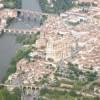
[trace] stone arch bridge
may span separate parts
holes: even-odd
[[[30,34],[34,33],[35,34],[39,32],[40,32],[40,28],[36,28],[28,29],[14,29],[16,28],[12,29],[13,28],[9,29],[11,28],[8,29],[4,28],[3,31],[3,33],[10,34],[16,34],[14,35],[23,34]]]

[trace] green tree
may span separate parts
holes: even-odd
[[[5,88],[1,89],[0,90],[0,100],[21,100],[21,96],[17,94],[15,94],[17,93],[13,91],[13,93],[10,92]]]

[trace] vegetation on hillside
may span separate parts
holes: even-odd
[[[73,0],[55,0],[57,1],[53,0],[52,4],[53,2],[53,7],[50,7],[50,6],[47,1],[48,0],[39,0],[41,8],[44,12],[57,13],[59,13],[71,8],[74,7]]]
[[[41,97],[47,98],[47,100],[100,100],[100,98],[98,97],[87,97],[79,95],[78,95],[73,91],[68,92],[70,93],[63,91],[51,90],[45,89],[43,91],[42,89],[40,93]],[[41,99],[44,100],[46,99]]]
[[[7,8],[15,8],[16,6],[16,0],[4,0],[3,3],[4,1],[4,6]]]
[[[14,92],[10,92],[5,88],[1,88],[0,91],[0,100],[21,100],[21,93],[20,89],[16,88],[12,91]]]
[[[40,33],[34,34],[35,33],[31,34],[32,35],[28,34],[18,35],[16,39],[17,43],[22,43],[24,45],[30,45],[35,43],[37,39],[37,35]]]

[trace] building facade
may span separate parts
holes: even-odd
[[[71,46],[73,43],[73,39],[66,35],[62,36],[57,35],[57,37],[52,38],[54,37],[52,37],[48,39],[46,49],[46,60],[51,59],[52,59],[56,62],[61,61],[59,60],[64,59],[71,56]]]

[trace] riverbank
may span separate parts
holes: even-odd
[[[5,35],[5,34],[1,36],[0,39],[0,80],[1,80],[0,82],[4,83],[4,82],[8,77],[10,74],[15,72],[16,70],[16,66],[13,62],[12,64],[11,58],[13,59],[12,57],[15,55],[16,51],[20,46],[21,48],[21,45],[20,44],[16,44],[16,38],[15,36],[7,35]],[[6,87],[0,86],[0,100],[21,100],[21,94],[20,89],[16,88],[11,92],[8,91]],[[11,62],[10,64],[8,63]]]
[[[28,53],[31,52],[31,47],[27,48],[21,47],[23,48],[18,49],[16,53],[15,58],[14,56],[10,62],[8,69],[5,75],[5,76],[2,81],[3,83],[7,80],[10,75],[16,72],[16,65],[19,60],[25,57],[27,57]]]
[[[22,46],[21,44],[17,43],[16,42],[16,36],[12,35],[8,35],[4,34],[1,36],[0,37],[0,80],[2,80],[5,75],[6,72],[9,66],[9,64],[11,60],[11,58],[15,56],[16,50]]]
[[[34,33],[30,35],[28,34],[24,35],[20,35],[16,36],[16,43],[22,44],[23,46],[22,47],[18,49],[17,50],[15,55],[11,60],[7,71],[2,81],[3,83],[7,80],[10,75],[16,72],[16,65],[20,59],[21,60],[23,58],[28,58],[28,54],[31,52],[32,46],[31,45],[35,43],[39,34],[40,33],[34,34]],[[29,45],[30,46],[26,47],[23,45]]]

